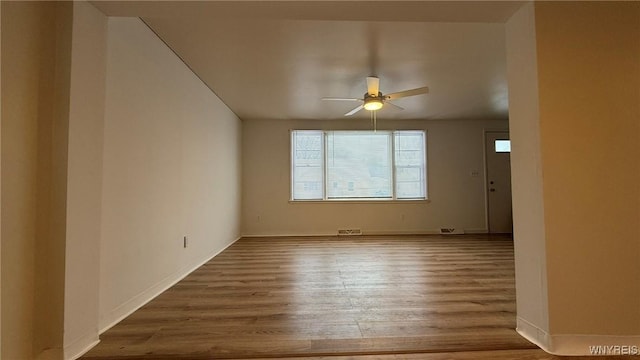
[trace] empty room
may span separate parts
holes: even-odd
[[[1,58],[0,177],[0,356],[3,360],[210,359],[556,359],[572,356],[607,358],[638,357],[640,348],[640,2],[412,1],[1,1],[0,6]]]

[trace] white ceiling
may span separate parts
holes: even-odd
[[[521,6],[521,2],[508,1],[492,2],[465,2],[375,1],[191,1],[94,2],[105,14],[113,16],[140,16],[241,119],[339,119],[359,103],[320,101],[322,97],[362,97],[366,90],[365,76],[375,75],[380,78],[381,92],[388,93],[429,85],[430,93],[393,101],[405,111],[386,106],[378,112],[378,117],[388,119],[506,119],[508,115],[505,52],[504,22]],[[360,111],[354,118],[369,118],[368,111]]]

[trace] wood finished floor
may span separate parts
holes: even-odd
[[[101,343],[81,358],[87,360],[110,359],[169,359],[328,358],[336,360],[407,359],[557,359],[538,349],[515,332],[515,296],[513,242],[507,237],[472,236],[423,236],[416,237],[265,238],[242,239],[101,336]]]

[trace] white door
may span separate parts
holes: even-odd
[[[487,199],[487,211],[488,217],[489,233],[512,233],[512,212],[511,189],[510,162],[510,141],[508,132],[485,132],[486,153]]]

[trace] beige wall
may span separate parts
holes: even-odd
[[[236,239],[240,232],[240,120],[180,62],[174,54],[137,19],[112,19],[107,33],[107,18],[87,3],[2,2],[2,174],[2,296],[2,359],[47,359],[74,358],[96,342],[99,330],[145,302]],[[189,235],[189,248],[182,249],[182,235]],[[107,54],[107,34],[111,51]]]
[[[72,2],[56,2],[55,13],[51,26],[55,34],[54,42],[46,45],[53,56],[54,64],[52,68],[46,70],[49,77],[43,75],[45,91],[53,93],[52,98],[40,103],[38,130],[38,176],[37,199],[38,204],[36,228],[34,315],[34,352],[44,359],[56,359],[62,357],[64,316],[65,249],[66,235],[66,220],[68,145],[69,113],[69,96],[71,60]],[[43,114],[51,112],[50,118]]]
[[[64,348],[65,358],[70,358],[80,353],[98,340],[100,259],[99,254],[100,245],[102,190],[102,157],[104,118],[107,18],[93,6],[85,2],[74,2],[73,27],[71,56],[73,66],[71,70],[67,191],[67,205],[66,220],[67,228],[66,251],[64,315]]]
[[[2,171],[4,175],[2,181],[2,286],[2,329],[11,328],[11,332],[2,331],[3,345],[1,359],[11,359],[32,356],[33,302],[34,289],[33,282],[34,273],[36,186],[37,113],[38,101],[38,78],[29,75],[39,73],[41,54],[39,19],[47,15],[45,9],[34,6],[20,6],[23,4],[2,2],[2,82]]]
[[[379,129],[427,129],[427,157],[429,202],[363,203],[290,203],[290,148],[289,129],[371,129],[369,121],[244,121],[243,127],[243,235],[303,235],[336,234],[338,228],[359,228],[366,233],[419,233],[436,231],[441,227],[453,227],[472,232],[486,231],[483,143],[483,129],[507,129],[507,121],[379,121]],[[479,171],[479,177],[471,177],[471,171]]]
[[[510,18],[506,25],[507,70],[509,85],[509,100],[510,132],[512,143],[511,164],[515,259],[516,263],[516,284],[518,331],[528,334],[537,334],[537,328],[548,333],[548,303],[546,294],[547,284],[545,243],[544,204],[542,188],[542,166],[540,150],[540,137],[538,99],[538,83],[534,4],[529,2]]]
[[[510,111],[513,144],[515,241],[516,245],[516,271],[519,331],[548,351],[566,355],[587,355],[590,345],[640,345],[640,180],[640,2],[537,2],[525,6],[507,24],[507,52],[509,61]]]
[[[65,222],[59,220],[64,217],[66,206],[66,166],[70,57],[70,29],[71,3],[37,3],[3,2],[2,63],[3,94],[2,113],[2,174],[2,236],[3,240],[2,263],[2,329],[2,359],[54,358],[61,355],[63,318]]]
[[[100,329],[108,327],[147,301],[235,240],[240,235],[240,121],[139,19],[109,17],[104,141],[100,289]],[[183,238],[188,235],[188,247],[183,249]]]
[[[32,356],[33,303],[34,289],[33,281],[34,273],[36,186],[36,170],[38,86],[38,77],[29,78],[32,73],[38,74],[42,57],[41,52],[39,25],[39,18],[47,16],[43,8],[21,6],[17,3],[2,2],[2,75],[2,171],[4,175],[2,181],[2,307],[2,329],[12,328],[12,332],[2,331],[3,345],[1,359],[11,359]]]
[[[583,334],[634,335],[640,344],[640,154],[640,2],[536,3],[536,33],[538,45],[539,102],[542,149],[547,264],[549,277],[549,330],[555,334]]]
[[[2,264],[2,258],[1,254],[2,244],[2,231],[0,231],[0,357],[2,353],[2,278],[1,274]],[[2,111],[0,111],[0,188],[1,190],[2,169],[1,162],[2,156],[1,146],[2,142],[1,140],[2,128]],[[0,6],[0,49],[2,48],[2,25],[2,6]],[[2,76],[0,76],[0,110],[2,107]],[[1,206],[0,207],[0,230],[2,228],[2,215]],[[1,62],[2,56],[0,51],[0,70],[2,67]],[[2,194],[0,189],[0,204],[1,204]]]

